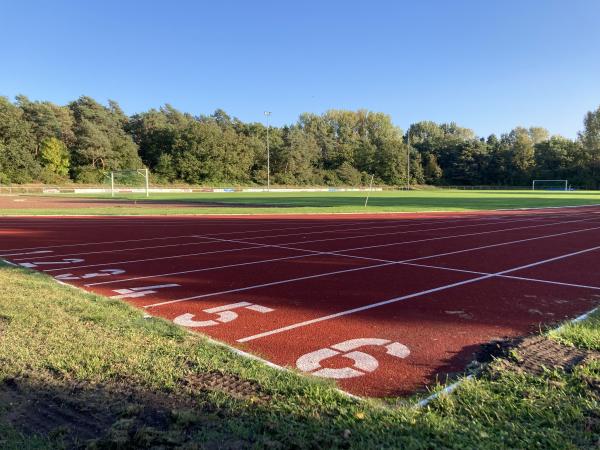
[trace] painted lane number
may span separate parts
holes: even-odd
[[[360,338],[348,340],[338,344],[332,345],[331,348],[324,348],[301,356],[296,362],[297,368],[304,372],[307,372],[318,377],[340,379],[351,378],[365,375],[376,370],[379,364],[376,358],[369,354],[355,349],[365,346],[384,346],[388,355],[403,359],[409,356],[410,350],[403,344],[384,339],[374,338]],[[341,356],[353,361],[353,367],[337,368],[323,368],[320,362],[336,356]]]
[[[160,285],[156,285],[132,288],[118,289],[112,290],[118,294],[110,297],[112,298],[118,299],[127,298],[137,298],[156,293],[158,289],[162,289],[172,287],[179,287],[179,284],[164,284]]]
[[[50,261],[38,262],[32,263],[34,262],[26,262],[18,264],[23,267],[30,268],[35,268],[44,265],[66,265],[79,263],[84,262],[84,259],[74,258],[68,258],[57,261]]]
[[[71,273],[62,274],[55,276],[55,279],[63,281],[69,280],[73,280],[88,279],[107,276],[112,276],[121,274],[125,273],[125,270],[119,269],[103,269],[98,272],[94,273],[89,273],[78,276]]]
[[[218,316],[213,320],[198,321],[194,320],[195,315],[188,313],[176,317],[173,321],[174,323],[179,325],[193,328],[213,326],[222,323],[230,322],[236,319],[239,315],[233,310],[236,309],[243,308],[261,313],[268,313],[273,311],[273,309],[259,305],[246,302],[241,302],[217,307],[209,308],[202,311],[209,314],[215,314]]]

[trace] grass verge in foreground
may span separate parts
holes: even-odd
[[[228,193],[154,194],[147,200],[143,194],[119,194],[114,200],[108,195],[75,195],[71,194],[15,197],[0,197],[0,208],[3,214],[32,214],[36,215],[61,214],[97,214],[106,215],[129,214],[139,215],[158,214],[288,214],[311,213],[358,213],[444,211],[466,211],[567,206],[577,206],[600,204],[600,191],[578,191],[568,192],[546,191],[485,191],[439,190],[428,190],[371,192],[368,207],[364,207],[366,192],[306,192],[284,193],[271,192],[253,193],[232,192]],[[52,204],[56,200],[71,200],[72,204]],[[49,200],[45,206],[39,202],[44,199]],[[86,199],[92,203],[83,205]]]
[[[414,408],[414,399],[399,401],[393,409],[374,401],[356,401],[336,391],[332,384],[265,367],[261,363],[240,357],[198,335],[193,335],[161,319],[143,319],[143,313],[123,303],[60,285],[47,276],[0,264],[0,448],[12,449],[73,447],[81,444],[92,448],[201,446],[209,448],[501,448],[591,448],[600,443],[599,392],[590,388],[589,379],[600,381],[600,364],[594,361],[576,368],[571,374],[556,369],[535,377],[501,367],[465,383],[452,395],[441,397],[424,408]],[[599,350],[599,314],[588,321],[566,329],[556,337],[566,342]]]

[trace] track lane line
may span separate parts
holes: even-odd
[[[195,253],[180,255],[166,256],[134,260],[112,261],[113,262],[84,265],[82,266],[69,266],[68,269],[74,269],[96,267],[102,267],[107,265],[120,264],[126,264],[138,262],[158,261],[160,260],[178,258],[190,256],[197,256],[205,254],[213,254],[219,252],[209,252],[201,253]],[[247,249],[266,247],[281,247],[275,244],[269,244],[257,243],[251,244],[240,240],[226,239],[222,239],[215,237],[210,237],[207,235],[193,235],[198,238],[211,239],[216,242],[235,243],[254,246],[247,248],[238,248],[239,251]],[[378,236],[384,236],[400,234],[401,233],[378,233],[380,234],[361,235],[352,238],[360,238]],[[324,241],[320,238],[319,240],[299,241],[304,244]],[[45,272],[51,272],[63,270],[66,268],[51,269],[43,270]],[[328,241],[335,240],[347,240],[347,237],[341,237],[339,238],[327,239]],[[577,221],[569,222],[556,222],[548,225],[555,225],[564,223],[579,222]],[[456,226],[454,227],[447,227],[443,229],[460,228],[464,226]],[[293,245],[300,242],[292,242],[292,243],[282,245]],[[582,219],[578,221],[589,221],[594,219]],[[223,251],[224,253],[235,250],[234,249]],[[297,249],[297,251],[308,251],[304,249]],[[434,240],[442,238],[431,238]],[[516,221],[511,221],[508,223],[513,223]],[[506,231],[504,229],[497,232]],[[55,257],[60,255],[51,255]],[[480,234],[485,234],[485,231]],[[546,226],[546,224],[540,226]]]
[[[314,324],[375,308],[399,302],[408,300],[425,295],[454,288],[465,285],[474,283],[509,273],[545,264],[551,262],[598,250],[600,246],[596,246],[590,248],[554,257],[490,274],[483,275],[475,278],[449,284],[435,288],[397,297],[371,304],[347,310],[294,324],[242,338],[237,340],[237,342],[243,343],[281,333]]]
[[[229,243],[237,243],[247,245],[256,245],[256,247],[250,247],[250,249],[263,248],[275,248],[293,251],[300,251],[309,254],[294,256],[294,260],[318,255],[329,255],[353,258],[369,259],[366,257],[362,257],[354,255],[348,255],[343,252],[345,252],[392,246],[397,246],[448,239],[467,237],[485,234],[497,233],[556,225],[561,225],[566,222],[556,222],[551,224],[534,225],[526,227],[520,227],[465,234],[428,238],[416,240],[357,247],[336,251],[319,251],[287,246],[287,244],[264,244],[238,240],[211,238],[217,241]],[[159,274],[134,277],[118,280],[113,280],[87,284],[84,286],[95,286],[120,283],[130,281],[153,278],[168,276],[202,272],[212,270],[271,262],[293,259],[290,257],[279,258],[241,263],[236,263],[228,265]],[[64,270],[74,269],[79,267],[69,267],[71,268],[51,269],[45,270],[46,272]],[[568,222],[575,223],[596,220],[594,219],[580,219],[582,220]],[[120,263],[102,263],[102,265],[111,265]],[[171,257],[162,257],[157,260],[159,260]],[[202,254],[196,254],[192,256],[198,256]],[[99,267],[99,265],[94,265],[93,267]],[[434,255],[437,256],[446,256],[444,255]]]
[[[475,251],[501,245],[508,245],[542,239],[578,233],[600,229],[600,226],[591,228],[535,237],[513,241],[508,243],[496,244],[468,249],[464,249],[454,252],[449,252],[439,255],[416,258],[400,261],[395,261],[356,268],[335,271],[288,279],[248,286],[245,287],[187,297],[155,303],[143,306],[147,309],[188,301],[220,295],[242,292],[255,289],[308,280],[346,273],[383,267],[400,264],[403,262],[408,262],[440,256],[444,256],[456,253],[463,253],[469,251]]]
[[[62,248],[84,246],[98,245],[117,244],[131,242],[136,242],[173,239],[196,237],[198,233],[190,235],[182,235],[162,237],[154,237],[135,239],[108,241],[89,242],[69,244],[59,244],[51,246],[17,248],[0,250],[0,252],[17,252],[31,250],[40,250]],[[226,232],[204,234],[213,237],[240,234],[261,233],[273,231],[322,228],[347,227],[358,224],[371,223],[380,223],[382,220],[374,220],[372,221],[355,221],[342,223],[338,223],[330,225],[312,225],[304,227],[277,228]],[[400,220],[395,220],[399,226],[403,223],[405,227],[417,225],[428,225],[430,221],[406,224],[407,219]],[[474,218],[471,220],[497,220],[494,218]],[[462,218],[450,221],[442,220],[447,223],[462,221]],[[192,227],[195,224],[183,224],[183,225]],[[0,253],[0,256],[5,256],[5,253]],[[512,216],[506,216],[507,220]],[[62,230],[55,230],[59,232]],[[560,217],[558,214],[556,217]],[[235,223],[230,225],[236,225]]]
[[[447,218],[440,219],[434,218],[420,220],[420,224],[452,222],[468,220],[479,221],[499,220],[510,219],[516,217],[526,217],[521,220],[533,220],[537,219],[542,220],[552,218],[557,218],[567,216],[563,213],[549,213],[544,216],[537,214],[532,214],[524,216],[507,215],[495,216],[475,215],[465,214],[466,217],[461,217],[457,214],[458,219],[449,221]],[[89,242],[70,244],[59,244],[51,246],[42,246],[0,250],[2,252],[15,252],[29,250],[39,250],[61,248],[84,246],[112,244],[131,242],[136,242],[173,239],[192,237],[196,235],[183,235],[163,237],[155,237],[136,239],[109,241]],[[228,232],[220,233],[211,233],[210,236],[221,236],[245,233],[261,233],[267,231],[279,231],[287,228],[275,228],[271,229],[266,229]],[[331,225],[312,225],[305,228],[308,229],[323,227],[332,227],[351,226],[357,223],[365,223],[365,221],[358,220],[350,222],[341,222]],[[403,223],[410,219],[403,218],[393,219],[399,223]],[[231,223],[231,219],[226,219],[224,222],[231,225],[236,225],[236,223]],[[584,215],[585,212],[572,215],[569,217]],[[374,223],[379,223],[381,219],[368,221]],[[288,229],[303,229],[306,227],[293,227]],[[412,223],[406,226],[416,225]],[[308,219],[298,219],[301,220],[310,220]],[[281,222],[288,223],[286,220]],[[188,225],[193,227],[193,224]]]
[[[14,261],[26,261],[50,258],[72,256],[83,256],[93,254],[98,254],[120,252],[132,250],[145,250],[174,247],[189,245],[195,245],[196,243],[178,243],[177,244],[119,249],[114,249],[98,251],[61,254],[54,253],[51,255],[38,256],[30,258],[24,258],[14,259]],[[349,230],[331,230],[317,231],[305,233],[297,233],[266,236],[252,237],[252,239],[267,239],[275,237],[283,237],[313,234],[348,232],[354,232],[358,230],[370,230],[382,228],[394,228],[410,226],[413,225],[399,224],[395,225],[390,225],[378,227],[366,227],[356,228]],[[448,229],[492,225],[497,224],[510,223],[515,222],[512,220],[489,222],[481,224],[463,225],[453,227],[429,228],[415,230],[401,231],[402,234],[432,231]],[[207,239],[207,242],[215,242],[220,241],[215,237],[223,234],[203,234],[201,235],[192,235],[196,239]],[[229,234],[246,234],[244,232],[226,233]],[[536,220],[538,219],[523,219],[523,221]],[[10,256],[8,255],[0,255],[1,256]],[[202,243],[202,240],[197,243]],[[335,239],[342,239],[341,237]],[[258,246],[260,243],[256,243]]]

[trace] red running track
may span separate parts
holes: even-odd
[[[588,312],[600,303],[600,283],[595,269],[600,263],[600,206],[573,208],[465,213],[363,215],[115,217],[0,217],[0,258],[47,273],[56,279],[101,294],[124,299],[152,315],[160,316],[278,364],[336,381],[342,389],[358,395],[383,397],[409,394],[466,367],[482,344],[494,339],[519,336]]]

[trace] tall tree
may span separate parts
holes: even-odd
[[[582,143],[585,154],[587,170],[589,172],[587,185],[590,187],[596,188],[600,187],[600,107],[594,111],[591,111],[587,113],[584,119],[584,129],[579,136]]]
[[[115,102],[111,102],[110,107],[105,107],[88,97],[82,97],[68,105],[73,114],[74,122],[75,141],[72,151],[73,172],[76,179],[80,181],[87,181],[96,182],[101,180],[106,171],[112,170],[141,168],[142,164],[138,154],[138,147],[124,130],[123,115]]]
[[[39,176],[40,170],[40,166],[34,155],[36,150],[35,141],[35,137],[30,124],[24,117],[22,110],[11,103],[4,97],[0,97],[0,182],[7,182],[22,183],[35,180]]]

